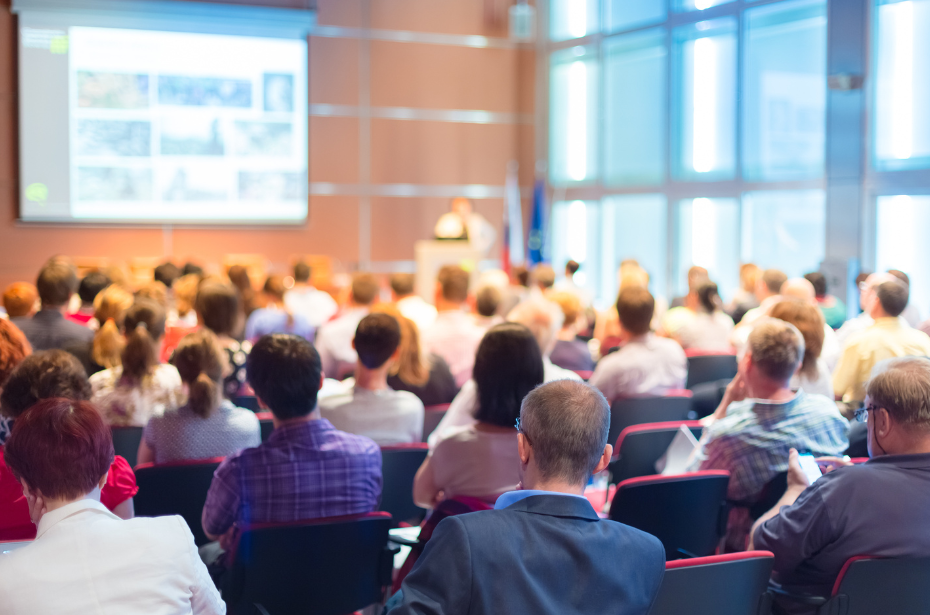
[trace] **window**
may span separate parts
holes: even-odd
[[[731,178],[735,176],[736,148],[736,104],[737,28],[735,19],[727,18],[702,22],[676,29],[674,33],[678,80],[677,101],[678,151],[676,157],[677,176],[682,179],[711,181]]]
[[[687,11],[702,10],[733,1],[734,0],[674,0],[675,8],[678,11]]]
[[[604,133],[604,183],[608,185],[658,185],[664,181],[666,160],[666,72],[667,60],[665,30],[657,29],[612,38],[604,43]]]
[[[805,0],[771,5],[746,11],[745,76],[743,102],[743,174],[746,179],[760,181],[804,179],[822,177],[824,168],[826,96],[826,3],[822,0]]]
[[[925,314],[930,305],[930,244],[926,240],[926,229],[930,228],[930,196],[897,195],[878,197],[877,202],[876,257],[876,271],[885,271],[889,269],[898,269],[908,274],[911,281],[910,294],[912,304]]]
[[[650,274],[650,292],[664,297],[667,289],[667,241],[667,206],[665,196],[660,194],[644,194],[640,195],[606,197],[603,202],[600,226],[602,234],[600,259],[605,268],[599,295],[611,303],[617,296],[619,280],[617,276],[620,263],[627,259],[635,259]]]
[[[598,19],[599,7],[598,0],[552,0],[550,7],[550,38],[554,41],[559,41],[579,38],[598,32]]]
[[[639,26],[653,24],[664,20],[666,16],[665,0],[605,0],[605,30],[610,33]]]
[[[592,296],[596,296],[601,275],[602,261],[600,257],[600,222],[599,217],[600,211],[599,202],[571,201],[555,202],[552,207],[550,227],[561,231],[552,233],[549,236],[551,263],[559,271],[569,259],[574,260],[582,265],[579,272],[575,274],[575,282],[580,286],[590,291]]]
[[[700,266],[707,269],[711,280],[718,284],[721,296],[728,297],[738,288],[739,242],[739,201],[733,198],[695,198],[680,201],[677,206],[676,235],[675,249],[676,253],[673,275],[673,285],[679,295],[687,294],[687,271],[692,266]]]
[[[597,142],[598,80],[596,54],[593,48],[578,46],[552,54],[550,80],[550,178],[553,183],[582,182],[594,180],[597,176]]]
[[[743,196],[741,222],[742,231],[741,252],[741,261],[754,263],[763,268],[778,268],[791,277],[799,277],[809,272],[818,270],[825,254],[825,228],[826,212],[825,193],[821,190],[800,191],[760,191],[747,193]]]

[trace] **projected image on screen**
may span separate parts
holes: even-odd
[[[177,222],[298,222],[307,218],[307,180],[306,41],[298,40],[72,26],[41,27],[21,22],[22,183],[21,218],[29,220]]]

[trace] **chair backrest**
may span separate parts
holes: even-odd
[[[898,559],[880,559],[867,556],[856,556],[847,561],[837,578],[830,601],[820,612],[835,613],[842,615],[873,615],[877,613],[900,615],[925,615],[930,608],[930,585],[927,581],[930,576],[930,558]]]
[[[716,615],[760,615],[763,611],[760,606],[768,603],[766,591],[775,556],[768,551],[752,551],[747,552],[673,561],[666,564],[666,572],[649,615],[680,615],[686,613],[712,613]]]
[[[260,433],[262,442],[266,441],[274,429],[273,420],[273,416],[271,412],[257,412],[256,415],[260,422]]]
[[[725,471],[707,471],[673,476],[646,476],[626,480],[618,484],[610,509],[609,518],[631,526],[656,536],[665,545],[667,561],[684,557],[702,557],[713,553],[725,530],[727,513],[726,494],[730,474]]]
[[[573,372],[585,381],[589,380],[593,374],[593,370],[572,370]]]
[[[670,395],[638,398],[618,399],[611,404],[611,412],[608,442],[615,442],[623,430],[629,426],[647,423],[678,421],[686,420],[691,409],[690,393],[682,391]]]
[[[423,429],[422,442],[427,442],[428,437],[437,427],[445,415],[449,408],[450,404],[443,404],[439,405],[427,406],[424,413],[424,424]]]
[[[686,386],[689,389],[695,385],[734,377],[737,372],[737,358],[735,354],[725,353],[727,354],[704,354],[687,357],[688,371]]]
[[[656,474],[655,464],[665,453],[682,424],[687,426],[698,439],[703,428],[697,420],[648,423],[627,427],[619,434],[614,450],[615,460],[610,467],[613,481],[618,482],[637,477]]]
[[[111,431],[115,454],[124,457],[132,468],[137,464],[138,449],[142,439],[143,431],[143,427],[133,426],[122,427],[112,426]]]
[[[134,499],[135,516],[150,517],[168,515],[181,515],[187,523],[199,547],[209,542],[202,528],[201,518],[208,491],[215,471],[224,458],[216,458],[159,464],[142,464],[135,468],[136,480],[139,490]]]
[[[381,500],[379,510],[390,513],[396,522],[419,522],[426,511],[418,506],[413,502],[412,493],[414,478],[418,469],[428,454],[428,446],[425,442],[416,444],[385,447],[381,447],[383,484]]]
[[[224,588],[224,598],[232,614],[251,612],[254,604],[259,604],[271,614],[311,613],[315,615],[344,615],[381,601],[384,587],[390,584],[393,554],[387,549],[388,533],[393,523],[389,514],[381,512],[352,517],[322,519],[298,523],[255,526],[242,532]]]
[[[261,410],[256,396],[252,395],[241,395],[235,397],[233,400],[234,405],[238,407],[250,410],[257,413]]]

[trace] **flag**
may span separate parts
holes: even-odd
[[[548,217],[546,208],[545,195],[545,186],[542,179],[536,179],[533,195],[532,214],[527,244],[528,260],[531,267],[549,260],[546,239]]]
[[[509,274],[513,265],[523,265],[525,258],[523,228],[522,207],[518,174],[518,165],[517,161],[511,161],[508,167],[505,189],[505,197],[503,221],[502,256],[502,269]]]

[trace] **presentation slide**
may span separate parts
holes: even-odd
[[[20,22],[20,67],[21,219],[28,221],[222,224],[299,223],[307,218],[308,152],[307,101],[307,46],[304,40],[109,28],[33,26]]]

